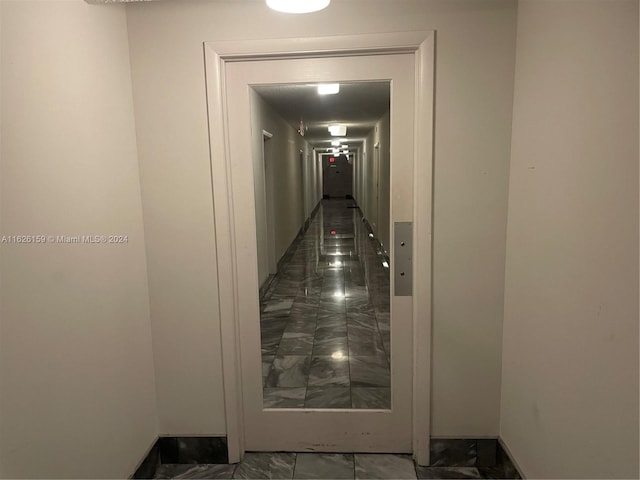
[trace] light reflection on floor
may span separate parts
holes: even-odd
[[[325,200],[304,235],[297,239],[285,258],[284,265],[265,295],[261,305],[261,334],[265,407],[273,408],[339,408],[390,409],[390,320],[389,273],[375,239],[371,238],[359,210],[351,207],[354,200]]]

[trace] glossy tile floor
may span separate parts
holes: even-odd
[[[256,479],[418,479],[411,456],[405,455],[343,454],[296,453],[247,453],[242,463],[235,465],[198,465],[162,466],[155,478],[201,478]]]
[[[419,467],[415,466],[410,455],[382,454],[337,454],[315,453],[247,453],[241,464],[221,465],[161,465],[154,478],[161,479],[315,479],[461,479],[469,478],[502,479],[520,478],[514,471],[500,467]]]
[[[383,264],[384,258],[376,240],[371,237],[353,200],[325,199],[305,234],[296,240],[285,256],[281,270],[275,277],[261,301],[261,324],[264,400],[266,408],[335,408],[390,409],[390,306],[389,271]]]

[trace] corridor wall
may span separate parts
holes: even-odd
[[[1,236],[55,236],[110,235],[127,236],[119,243],[67,243],[48,238],[43,243],[1,243],[0,248],[0,386],[0,478],[129,478],[157,436],[153,361],[144,238],[125,12],[124,6],[91,6],[81,1],[4,1],[0,2],[0,53],[1,103],[0,202]]]
[[[390,187],[390,110],[376,122],[376,123],[362,144],[363,155],[359,158],[356,166],[358,175],[360,190],[356,198],[364,216],[371,226],[374,234],[389,254],[390,248],[389,238],[390,230],[390,210],[391,206]]]
[[[520,0],[519,5],[507,249],[501,423],[501,434],[527,478],[638,478],[638,291],[638,1],[628,0],[564,2],[555,0]]]
[[[322,197],[316,187],[317,168],[314,168],[313,151],[308,143],[255,91],[250,90],[251,110],[251,137],[254,167],[254,186],[256,193],[256,214],[259,280],[261,285],[269,276],[268,228],[273,229],[275,263],[281,258],[296,237],[312,210]],[[269,163],[265,166],[262,162],[263,130],[268,132],[274,136],[269,140]],[[272,170],[267,175],[272,181],[272,198],[265,201],[267,194],[265,190],[265,168]],[[267,202],[273,203],[273,218],[269,219],[267,213]],[[301,163],[300,150],[303,158]]]
[[[354,0],[332,3],[328,9],[311,15],[293,16],[269,11],[263,2],[217,2],[194,0],[127,3],[127,11],[148,259],[150,293],[161,433],[168,434],[225,434],[221,367],[214,231],[202,43],[206,41],[311,36],[420,30],[437,30],[434,232],[432,435],[440,436],[497,436],[499,429],[500,379],[508,168],[510,145],[517,3],[510,0]]]

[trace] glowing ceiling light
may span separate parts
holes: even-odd
[[[384,261],[383,260],[382,264],[384,268],[389,268],[389,266],[388,262]]]
[[[330,4],[330,0],[266,0],[267,7],[280,12],[298,14],[305,13],[309,13],[321,10],[325,8]]]
[[[338,360],[345,358],[345,355],[340,351],[335,351],[331,356],[333,359]]]
[[[344,125],[339,125],[335,124],[333,125],[329,125],[328,130],[332,136],[342,136],[346,135],[347,127]]]
[[[332,146],[340,146],[340,140],[333,140],[331,143]]]
[[[317,87],[317,91],[319,95],[331,95],[339,93],[340,88],[340,84],[334,83],[336,84],[318,84]]]

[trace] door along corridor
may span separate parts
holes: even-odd
[[[281,261],[281,267],[261,299],[261,329],[264,406],[270,408],[327,408],[390,409],[390,290],[388,260],[378,242],[370,231],[354,201],[349,199],[324,199],[305,233],[296,238]]]

